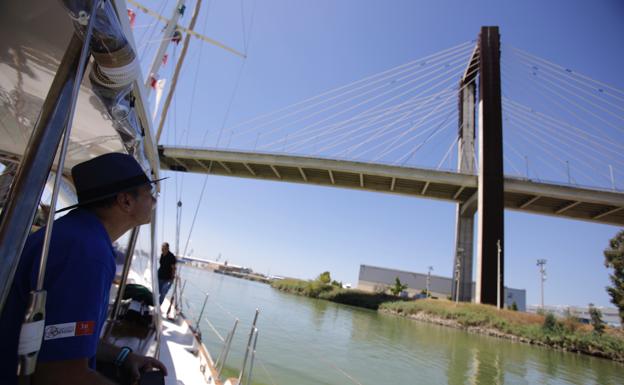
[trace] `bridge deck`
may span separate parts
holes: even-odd
[[[451,172],[340,160],[222,150],[172,147],[159,147],[161,168],[169,170],[309,184],[373,191],[476,204],[477,176]],[[559,185],[505,177],[505,205],[508,209],[623,226],[624,222],[624,193]]]

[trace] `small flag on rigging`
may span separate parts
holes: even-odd
[[[133,10],[128,8],[127,10],[127,14],[129,18],[129,23],[131,28],[134,28],[136,18],[136,14]]]

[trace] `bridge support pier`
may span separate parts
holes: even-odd
[[[478,245],[477,274],[475,294],[476,302],[504,307],[504,207],[502,119],[500,74],[500,39],[498,27],[482,27],[479,39],[479,71],[480,75],[479,90],[479,158],[478,189]]]
[[[456,301],[468,302],[472,301],[473,248],[474,242],[474,216],[476,209],[477,199],[476,195],[462,203],[457,203],[456,216],[456,227],[455,250],[453,274],[452,299]],[[476,58],[473,57],[459,85],[459,106],[458,161],[457,167],[459,172],[463,173],[474,174],[475,170],[475,101],[476,87],[475,83],[476,73]]]
[[[456,224],[455,256],[453,270],[453,276],[452,299],[456,301],[467,302],[472,302],[472,276],[473,272],[474,220],[475,209],[474,204],[470,206],[463,203],[457,205]]]

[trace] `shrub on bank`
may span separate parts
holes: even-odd
[[[286,279],[275,281],[270,285],[276,289],[294,294],[327,300],[338,303],[354,306],[377,310],[382,302],[397,301],[397,297],[382,293],[372,293],[351,289],[344,289],[332,284],[327,284],[317,280],[312,280],[308,281],[292,279]]]
[[[334,302],[354,306],[377,310],[382,303],[390,301],[396,301],[396,297],[382,293],[375,293],[365,292],[360,290],[335,288],[334,290],[321,293],[319,298],[328,300]]]

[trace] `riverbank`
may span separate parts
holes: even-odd
[[[605,358],[624,364],[624,330],[607,327],[602,335],[595,333],[590,325],[581,324],[571,318],[547,323],[544,315],[507,310],[499,310],[492,306],[468,303],[456,303],[445,300],[423,300],[411,301],[397,300],[397,297],[382,293],[372,293],[351,289],[345,289],[316,281],[307,281],[289,279],[272,282],[271,287],[285,292],[365,308],[408,318],[417,321],[431,323],[464,330],[471,333],[482,334],[514,341]]]
[[[383,303],[391,301],[397,301],[397,297],[382,293],[371,293],[362,291],[355,289],[344,289],[338,286],[328,284],[324,284],[318,281],[307,281],[292,279],[286,279],[272,282],[271,286],[276,289],[293,294],[327,300],[332,302],[375,310]]]
[[[599,357],[605,358],[624,363],[624,331],[613,328],[606,328],[604,333],[598,334],[593,331],[591,326],[582,324],[570,318],[562,320],[557,319],[549,323],[544,315],[497,309],[493,306],[467,303],[461,303],[457,304],[446,300],[419,300],[407,302],[388,302],[381,305],[378,311],[409,318],[414,320],[432,323],[462,329],[472,333],[483,334],[516,341]]]

